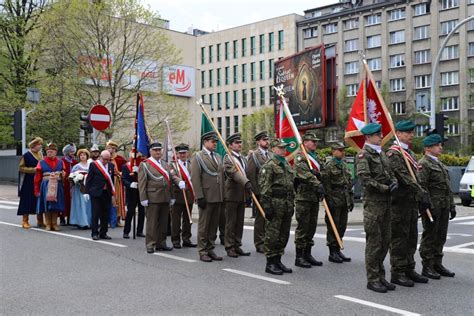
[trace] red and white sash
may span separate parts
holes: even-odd
[[[153,168],[159,172],[166,180],[171,187],[170,177],[168,171],[165,169],[163,167],[160,163],[153,158],[151,157],[150,156],[147,160]]]
[[[192,196],[192,200],[196,199],[195,198],[193,187],[191,180],[191,177],[187,168],[181,160],[178,160],[178,165],[181,176],[181,177],[185,182],[188,189],[189,187],[189,190]]]
[[[320,165],[317,160],[312,157],[312,156],[308,154],[307,156],[310,162],[312,167],[317,171],[320,171]]]
[[[416,169],[414,170],[419,170],[420,168],[420,166],[418,162],[405,150],[402,151],[402,149],[400,146],[396,145],[393,145],[388,149],[392,149],[397,151],[403,154],[413,166]]]
[[[97,160],[93,162],[102,174],[107,180],[108,181],[112,191],[112,195],[115,195],[115,188],[112,180],[107,170],[100,160]]]

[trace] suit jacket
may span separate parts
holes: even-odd
[[[185,204],[185,202],[182,191],[179,187],[178,184],[174,184],[173,187],[173,193],[176,200],[176,203],[181,204]],[[194,203],[194,200],[190,191],[188,187],[185,190],[186,197],[188,205]],[[190,161],[186,161],[186,166],[189,174],[191,177],[191,163]],[[177,176],[179,175],[179,170],[176,170],[174,162],[173,164],[172,162],[171,167]]]
[[[129,201],[132,197],[134,195],[135,195],[137,199],[139,195],[138,189],[132,188],[130,186],[132,182],[138,182],[138,177],[137,173],[131,173],[129,167],[129,163],[128,163],[122,166],[122,180],[123,184],[126,189],[126,200],[128,205]]]
[[[86,183],[85,187],[88,194],[93,197],[100,197],[102,194],[105,187],[107,188],[107,192],[111,195],[112,193],[112,189],[108,180],[102,173],[99,169],[94,162],[90,162],[89,169],[86,179]],[[108,163],[106,167],[109,174],[113,183],[114,179],[114,166],[112,163]]]
[[[179,180],[175,173],[165,161],[161,159],[161,165],[168,173],[170,180],[169,184],[162,174],[152,166],[147,159],[140,164],[138,175],[138,180],[139,194],[141,201],[148,200],[149,203],[169,203],[173,196],[172,184],[174,183],[178,184]]]
[[[253,192],[257,195],[259,195],[258,180],[259,173],[262,166],[267,161],[272,157],[272,153],[268,151],[268,158],[264,156],[259,148],[256,148],[252,153],[248,155],[247,177],[251,183]]]
[[[246,172],[248,163],[246,158],[241,155],[241,157],[244,169],[240,172],[235,166],[228,154],[224,158],[224,172],[225,176],[224,197],[225,201],[234,202],[244,202],[248,196],[244,188],[245,184],[250,181],[249,180],[246,175]],[[239,168],[241,167],[236,156],[233,156],[234,161],[235,161]]]
[[[214,153],[217,160],[217,164],[205,150],[201,150],[193,155],[191,162],[191,176],[196,199],[205,198],[208,203],[221,203],[224,199],[224,193],[223,166],[221,157],[216,153]],[[205,165],[201,166],[201,161]]]

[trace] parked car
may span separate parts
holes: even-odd
[[[459,195],[461,199],[463,207],[464,206],[469,206],[471,203],[473,198],[471,196],[471,192],[474,185],[474,156],[472,156],[470,160],[460,181],[459,191]]]

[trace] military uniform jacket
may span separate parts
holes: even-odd
[[[221,157],[216,153],[214,152],[217,162],[204,150],[201,150],[193,155],[191,162],[191,177],[196,199],[205,198],[208,203],[220,203],[224,201],[224,181],[223,166]]]
[[[173,190],[174,198],[176,199],[176,203],[181,204],[185,204],[185,202],[182,191],[179,187],[177,183],[173,183]],[[194,203],[193,197],[189,188],[187,184],[186,185],[185,193],[186,195],[187,203],[190,204]],[[191,176],[191,162],[188,160],[184,163],[188,171],[189,176]],[[175,164],[174,162],[170,164],[173,171],[178,177],[179,175],[179,170],[176,169]]]
[[[139,194],[141,201],[148,200],[149,203],[169,203],[173,197],[172,184],[174,183],[178,184],[179,180],[175,173],[165,161],[161,160],[160,159],[161,165],[168,175],[169,180],[153,166],[149,158],[140,164],[138,175],[138,182]]]
[[[250,182],[246,176],[246,171],[248,163],[246,157],[240,156],[243,166],[240,163],[237,157],[233,155],[233,159],[235,163],[240,169],[241,167],[242,172],[238,170],[227,154],[224,158],[224,170],[225,178],[224,197],[225,201],[234,202],[244,202],[248,196],[244,187],[247,182]]]
[[[363,150],[356,156],[356,162],[357,174],[364,189],[364,199],[375,201],[386,201],[390,199],[389,186],[391,182],[397,182],[391,171],[385,154],[382,150],[380,154],[375,150],[368,146],[364,146]]]
[[[321,172],[321,177],[327,196],[328,203],[337,207],[345,207],[349,208],[352,203],[353,205],[353,195],[351,174],[345,162],[337,163],[335,159],[332,159],[326,163],[324,168]]]
[[[268,157],[265,157],[262,152],[258,147],[255,151],[248,155],[247,159],[248,163],[247,170],[247,178],[251,181],[252,189],[256,195],[259,195],[258,182],[258,176],[262,166],[267,161],[272,157],[272,153],[267,150]]]
[[[319,203],[319,195],[315,192],[321,183],[315,175],[311,173],[307,160],[302,153],[298,153],[296,157],[294,167],[296,174],[296,182],[298,183],[296,195],[295,200],[302,201],[306,201],[315,202]],[[320,163],[320,173],[323,168]]]
[[[425,190],[429,193],[431,202],[435,209],[447,208],[450,209],[454,206],[453,194],[450,188],[450,178],[447,169],[442,162],[436,160],[429,156],[425,155],[420,161],[421,167],[419,174],[421,184]]]
[[[295,195],[294,188],[295,173],[287,162],[283,162],[278,159],[278,157],[274,156],[263,165],[259,174],[258,183],[263,208],[272,206],[272,200],[277,199],[293,200]]]

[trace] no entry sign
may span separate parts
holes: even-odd
[[[100,104],[97,104],[92,107],[89,114],[89,120],[91,125],[97,130],[102,131],[106,129],[110,126],[111,120],[111,116],[109,110],[104,106]]]

